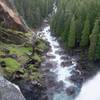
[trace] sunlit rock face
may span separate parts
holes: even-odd
[[[84,84],[79,95],[75,100],[100,100],[100,73],[97,74],[97,75],[90,80]]]
[[[28,26],[27,28],[24,22],[23,23],[23,18],[20,17],[13,3],[13,0],[0,0],[0,41],[1,41],[5,43],[11,43],[18,44],[22,44],[29,40],[28,38],[29,37],[24,34],[27,33],[28,33],[29,29],[28,31]]]
[[[19,16],[17,12],[10,1],[9,3],[9,0],[0,0],[0,20],[1,26],[11,29],[13,29],[21,31],[25,31],[25,29]]]
[[[0,100],[25,100],[24,96],[22,95],[20,90],[19,87],[14,84],[13,84],[5,79],[4,77],[0,76]]]

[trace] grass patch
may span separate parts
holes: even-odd
[[[4,68],[3,69],[5,73],[5,74],[10,75],[16,71],[20,68],[20,63],[19,63],[15,60],[11,58],[3,58],[5,59],[0,59],[0,61],[4,61],[6,63],[6,67]]]
[[[11,75],[12,77],[14,72],[15,73],[17,71],[21,72],[22,73],[24,74],[21,74],[22,78],[26,80],[35,80],[39,81],[40,80],[42,76],[38,69],[39,64],[41,63],[43,58],[42,59],[42,55],[41,55],[44,50],[48,48],[47,47],[46,43],[42,40],[38,40],[36,45],[35,46],[34,50],[35,49],[36,49],[37,47],[38,51],[35,51],[32,53],[32,49],[33,49],[31,44],[27,44],[27,43],[22,45],[8,44],[7,44],[0,42],[0,55],[5,55],[5,52],[1,50],[5,48],[9,50],[9,55],[15,54],[18,57],[14,58],[9,58],[11,57],[5,58],[0,58],[0,62],[3,61],[6,63],[6,67],[0,68],[0,73],[4,73],[2,75],[6,76],[8,79]],[[24,65],[31,57],[34,60],[36,60],[36,64],[32,65],[34,64],[27,66],[27,68],[26,69],[21,67],[21,65]],[[39,51],[40,49],[40,53]],[[31,53],[32,54],[33,54],[32,56]],[[30,55],[30,57],[28,56]]]
[[[42,60],[42,58],[40,57],[41,56],[36,53],[35,52],[32,58],[33,59],[38,61],[39,62],[43,61]]]
[[[42,40],[38,40],[37,48],[40,49],[44,50],[48,48],[47,47],[46,43]]]

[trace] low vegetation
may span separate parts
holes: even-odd
[[[12,79],[17,79],[15,78],[20,79],[31,80],[35,80],[39,81],[40,80],[42,76],[40,72],[39,71],[40,64],[43,60],[42,54],[47,48],[47,47],[46,43],[42,40],[38,40],[36,43],[35,48],[34,47],[33,49],[31,44],[27,46],[27,45],[24,44],[24,45],[7,44],[0,42],[0,67],[1,65],[0,70],[0,72],[6,77]],[[34,53],[33,51],[34,49]]]

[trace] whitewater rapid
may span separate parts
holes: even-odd
[[[54,68],[50,68],[50,72],[55,73],[56,77],[56,80],[59,84],[59,82],[63,82],[63,86],[64,85],[62,90],[58,93],[59,92],[54,92],[53,95],[53,99],[51,100],[73,100],[72,97],[67,95],[66,90],[67,88],[71,86],[75,86],[76,85],[72,82],[71,82],[69,78],[73,75],[72,74],[71,71],[72,73],[73,69],[74,71],[77,64],[74,58],[72,58],[69,56],[63,53],[61,54],[60,54],[56,52],[63,51],[62,47],[61,46],[55,36],[52,36],[52,34],[50,30],[50,26],[47,24],[42,30],[43,36],[42,38],[47,41],[48,41],[51,48],[51,50],[47,52],[46,56],[47,54],[47,56],[52,55],[54,56],[54,58],[50,58],[49,61],[50,62],[56,62],[56,67]],[[64,66],[63,68],[62,63],[63,62],[67,61],[72,63],[69,65]],[[67,58],[66,60],[62,59],[62,57],[67,57]]]
[[[74,71],[77,64],[74,58],[70,58],[71,57],[67,55],[68,57],[69,57],[72,62],[72,65],[63,67],[62,68],[61,63],[65,60],[61,59],[61,58],[65,56],[67,56],[65,55],[67,54],[62,54],[56,53],[57,51],[62,50],[61,46],[56,38],[57,37],[52,36],[52,34],[50,30],[50,26],[48,25],[44,28],[43,28],[44,38],[46,40],[50,43],[51,50],[48,53],[47,51],[47,55],[53,55],[56,57],[54,58],[49,59],[50,61],[57,62],[57,66],[56,68],[52,68],[49,70],[57,75],[56,81],[58,82],[62,81],[64,84],[63,91],[59,92],[60,93],[55,92],[53,96],[53,99],[51,100],[90,100],[88,99],[93,100],[100,100],[100,89],[99,91],[100,83],[100,73],[99,73],[95,76],[89,80],[85,83],[83,85],[81,90],[79,94],[76,98],[68,95],[67,94],[65,91],[65,89],[71,86],[75,86],[75,84],[69,80],[69,77],[73,76],[72,75],[71,71],[72,73],[73,69]]]
[[[57,81],[63,81],[66,87],[70,86],[74,83],[70,82],[70,80],[67,80],[67,77],[70,77],[72,74],[71,73],[74,68],[76,65],[76,63],[74,59],[72,58],[71,57],[72,64],[73,65],[69,66],[62,67],[61,64],[63,61],[61,58],[63,56],[67,56],[64,54],[57,54],[56,52],[62,49],[60,46],[59,42],[55,39],[56,38],[52,36],[50,30],[50,26],[46,26],[48,27],[45,27],[43,31],[45,38],[50,44],[51,48],[51,52],[48,52],[47,55],[54,55],[55,57],[56,58],[52,59],[49,60],[53,61],[57,62],[57,68],[55,69],[51,69],[51,71],[57,74]]]
[[[41,29],[43,30],[39,33],[41,34],[41,32],[43,33],[43,37],[42,38],[47,41],[48,41],[51,48],[51,50],[47,52],[47,56],[53,55],[54,57],[53,59],[52,57],[48,59],[50,60],[48,61],[52,62],[56,62],[56,66],[57,67],[53,68],[51,66],[50,71],[51,72],[55,73],[56,77],[56,80],[59,84],[59,82],[63,82],[64,84],[63,89],[59,92],[55,92],[53,89],[52,93],[53,93],[52,99],[49,100],[90,100],[88,99],[93,100],[100,100],[100,91],[99,89],[100,85],[99,87],[100,83],[100,73],[99,73],[95,76],[89,80],[85,83],[84,83],[78,96],[77,97],[73,97],[73,96],[67,94],[66,89],[67,88],[71,86],[77,87],[74,83],[69,80],[69,78],[73,75],[72,71],[74,70],[74,72],[77,65],[77,63],[75,59],[70,57],[70,56],[63,53],[64,54],[60,54],[56,52],[58,51],[62,51],[62,49],[61,44],[60,44],[55,36],[52,36],[52,34],[50,30],[50,26],[47,24],[46,26]],[[63,67],[61,64],[63,61],[64,63],[64,59],[61,58],[63,57],[67,57],[72,63],[72,64],[68,66],[69,65],[67,65]]]

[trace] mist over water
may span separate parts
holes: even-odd
[[[84,84],[82,88],[80,94],[79,92],[79,96],[74,100],[100,100],[100,73],[96,73],[98,74]]]

